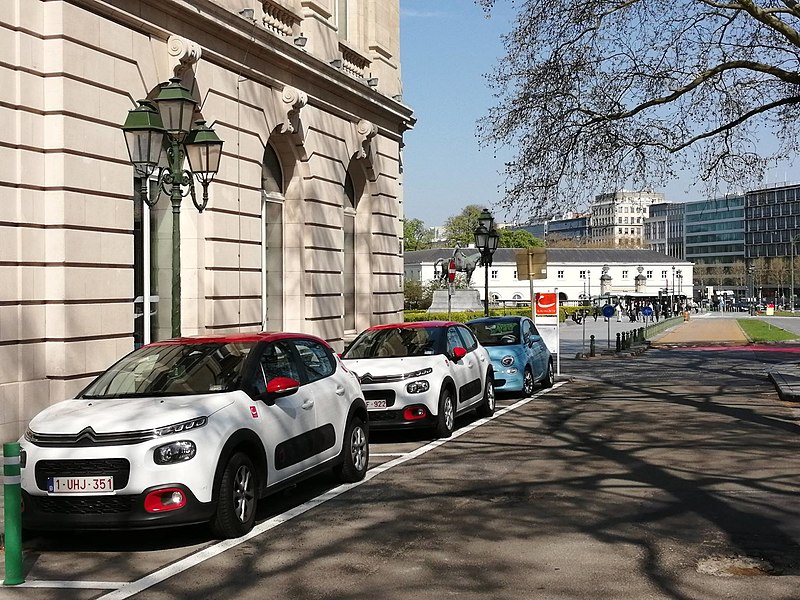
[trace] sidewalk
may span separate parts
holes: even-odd
[[[734,318],[698,318],[682,323],[651,340],[650,345],[655,348],[661,347],[682,346],[716,345],[721,346],[743,346],[751,343]],[[786,401],[800,402],[800,363],[783,363],[771,368],[768,372],[768,377],[773,383],[780,399]]]
[[[720,318],[690,317],[689,321],[683,322],[651,340],[651,347],[699,345],[746,345],[750,342],[734,318]]]

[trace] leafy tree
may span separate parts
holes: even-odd
[[[444,226],[444,231],[447,242],[450,247],[454,247],[457,245],[461,247],[466,247],[474,243],[475,238],[474,233],[478,225],[478,218],[484,208],[478,205],[472,204],[466,206],[460,214],[448,218]]]
[[[405,309],[410,310],[421,310],[426,309],[430,306],[432,299],[432,292],[428,287],[423,285],[420,281],[412,279],[406,279],[404,283],[404,299]]]
[[[574,0],[526,0],[517,2],[518,16],[512,31],[504,37],[506,53],[488,79],[497,101],[479,125],[479,136],[488,143],[516,148],[516,155],[506,166],[506,194],[501,206],[510,211],[528,208],[531,215],[548,217],[585,201],[586,195],[602,189],[646,189],[662,185],[684,169],[695,174],[710,189],[724,182],[739,188],[759,181],[770,162],[795,156],[800,148],[797,106],[800,102],[800,4],[794,0]],[[759,154],[754,144],[765,131],[775,136],[775,146]],[[476,0],[488,11],[504,0]]]
[[[406,219],[403,224],[404,236],[404,248],[408,251],[423,250],[431,248],[434,236],[433,230],[426,227],[424,222],[419,219]]]
[[[544,242],[526,230],[512,230],[503,228],[499,232],[498,247],[509,248],[517,248],[540,247],[545,246]]]

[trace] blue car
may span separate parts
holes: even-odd
[[[544,387],[551,387],[554,382],[553,358],[544,341],[530,318],[522,316],[504,316],[479,318],[466,323],[489,353],[494,372],[494,386],[497,391],[517,392],[525,396],[531,395],[537,382]]]

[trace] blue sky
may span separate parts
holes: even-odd
[[[500,197],[497,189],[502,180],[498,173],[503,161],[495,159],[491,148],[480,149],[476,135],[476,123],[487,111],[493,100],[483,77],[502,54],[501,34],[508,30],[512,12],[501,3],[489,20],[473,0],[401,0],[401,61],[404,102],[413,108],[417,121],[415,128],[404,135],[404,201],[406,218],[419,218],[428,226],[442,225],[448,217],[458,214],[468,204],[490,205]]]
[[[500,197],[502,158],[512,157],[509,150],[495,159],[492,147],[480,148],[476,135],[476,123],[494,102],[484,77],[504,54],[501,35],[510,30],[516,11],[508,1],[500,0],[488,19],[482,9],[471,0],[400,0],[401,16],[401,60],[404,102],[413,109],[417,120],[415,128],[404,135],[404,201],[406,218],[422,219],[428,227],[443,225],[448,217],[459,214],[467,204],[492,207]],[[702,200],[706,194],[699,188],[689,188],[689,181],[677,181],[661,189],[668,201]],[[783,166],[768,173],[767,184],[787,180],[787,169]],[[496,213],[499,221],[504,215]],[[793,178],[790,170],[788,180]]]

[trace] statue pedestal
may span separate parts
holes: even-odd
[[[483,311],[483,304],[481,300],[479,291],[475,289],[460,289],[454,291],[451,300],[450,311],[455,312]],[[433,294],[433,298],[432,303],[428,310],[429,313],[448,313],[448,294],[447,290],[436,290]]]

